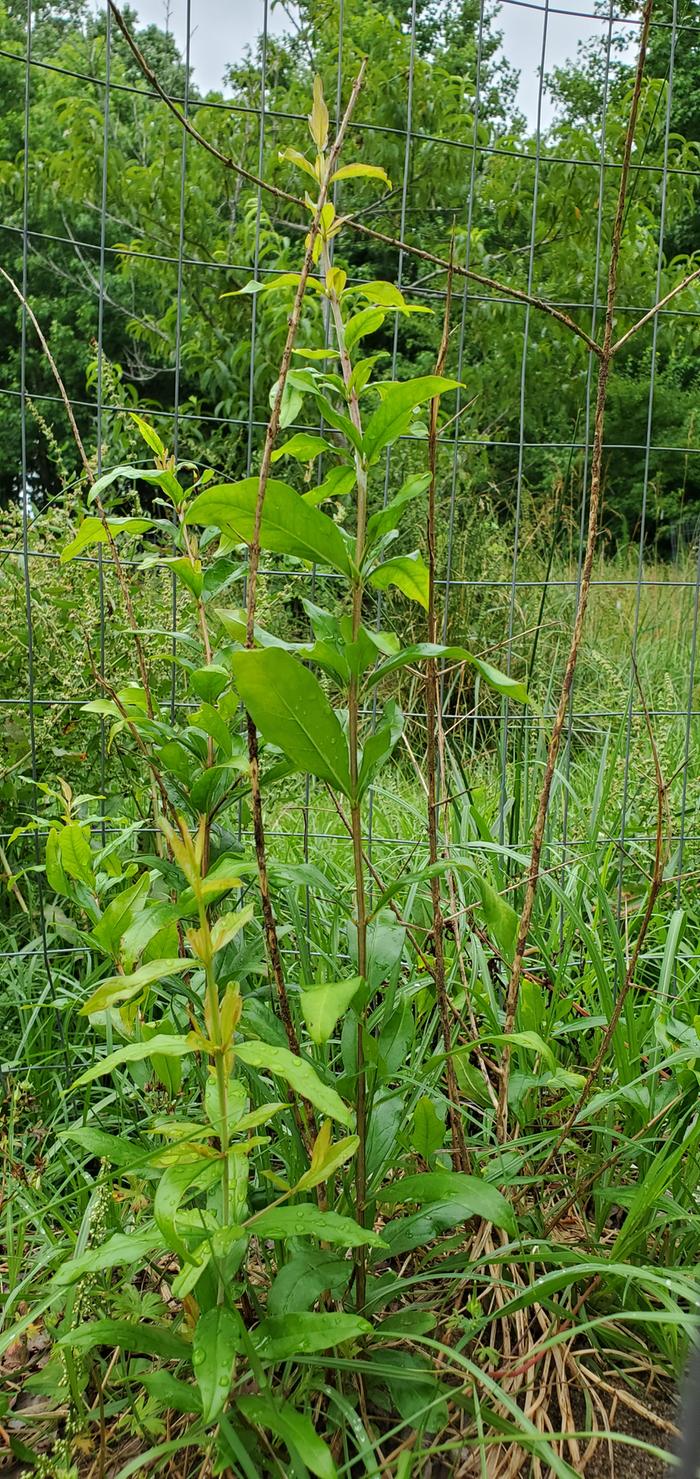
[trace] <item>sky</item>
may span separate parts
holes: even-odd
[[[192,29],[191,58],[197,83],[203,89],[221,87],[224,64],[241,56],[247,44],[254,41],[262,26],[265,0],[191,0]],[[501,8],[497,23],[503,34],[503,49],[507,59],[521,72],[518,105],[533,128],[537,120],[540,66],[542,54],[544,16],[541,8],[508,0]],[[572,14],[550,13],[547,19],[547,38],[545,58],[545,72],[575,56],[578,41],[600,34],[604,23],[581,18]],[[179,41],[184,44],[186,20],[186,0],[132,0],[142,22],[164,24],[167,6],[170,11],[170,26]],[[283,31],[289,22],[280,6],[270,7],[269,28],[274,34]],[[581,4],[581,0],[556,0],[557,11],[593,10],[592,3]],[[552,101],[545,95],[542,101],[541,126],[546,127],[553,114]]]

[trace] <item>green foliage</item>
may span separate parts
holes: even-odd
[[[418,7],[412,98],[411,214],[418,246],[447,256],[454,219],[456,260],[522,288],[526,287],[534,145],[524,120],[513,112],[513,76],[498,57],[498,31],[465,0]],[[253,420],[263,421],[286,330],[287,301],[274,285],[294,286],[294,233],[276,221],[272,206],[197,147],[188,157],[183,249],[198,284],[181,308],[180,438],[188,455],[238,479],[247,457],[248,388],[253,363]],[[127,462],[135,444],[124,406],[154,407],[159,435],[171,442],[171,394],[177,323],[173,269],[180,248],[180,124],[154,97],[138,96],[136,129],[130,88],[143,80],[116,27],[112,27],[102,382],[102,463]],[[92,435],[91,414],[79,404],[96,393],[97,288],[84,242],[96,245],[101,196],[102,89],[76,80],[105,71],[105,19],[78,2],[57,15],[49,5],[35,19],[35,54],[51,66],[33,73],[30,178],[32,229],[51,241],[32,261],[32,304],[50,337],[87,441]],[[598,222],[597,134],[602,90],[601,47],[552,78],[558,117],[541,143],[536,290],[553,301],[580,304],[591,297]],[[463,507],[498,490],[498,517],[511,522],[516,493],[522,310],[479,289],[468,305],[461,373],[468,390],[458,425],[466,447],[459,466],[455,545],[467,544]],[[372,207],[375,225],[393,235],[397,226],[392,195],[377,201],[378,188],[403,178],[404,102],[395,82],[409,67],[411,8],[347,0],[343,8],[342,86],[346,96],[361,55],[371,57],[361,108],[373,131],[357,130],[358,159],[345,163],[336,178],[337,209]],[[536,315],[530,323],[522,491],[541,501],[551,480],[553,460],[561,477],[571,442],[581,443],[587,379],[583,347]],[[394,253],[347,232],[337,244],[336,267],[346,274],[355,310],[347,327],[351,351],[365,334],[387,375],[395,343],[398,379],[433,372],[440,318],[424,300],[406,304],[407,284],[421,265],[404,260],[402,293],[392,284],[370,305],[363,290],[395,272]],[[644,163],[628,205],[619,301],[636,307],[652,301],[658,253],[656,168],[662,159],[669,25],[654,27],[640,129]],[[673,286],[697,243],[697,47],[686,33],[676,49],[661,291]],[[304,118],[315,71],[335,96],[339,7],[302,0],[297,33],[271,39],[265,101],[269,118]],[[648,339],[641,337],[626,352],[612,386],[621,386],[607,471],[609,530],[618,539],[636,529],[645,437]],[[24,17],[11,5],[0,11],[3,142],[3,266],[21,278],[22,96],[15,57],[24,55]],[[697,451],[697,327],[687,319],[680,352],[674,318],[661,320],[657,337],[655,443]],[[36,395],[29,421],[30,489],[41,508],[81,471],[62,412],[50,402],[56,388],[30,334],[28,381]],[[230,67],[226,90],[233,112],[189,90],[192,121],[222,151],[257,173],[259,144],[249,116],[260,100],[260,73],[253,55]],[[668,528],[698,502],[696,459],[680,453],[653,458],[647,527],[668,542]],[[283,140],[278,125],[265,130],[263,174],[272,183],[297,192],[316,178],[299,122]],[[616,157],[624,132],[630,72],[628,57],[615,57],[606,120],[607,148]],[[0,440],[1,501],[7,505],[17,496],[18,403],[9,397]],[[151,63],[181,95],[183,66],[172,38],[152,27],[136,33]],[[480,54],[478,156],[468,244],[464,226],[464,165],[475,129],[472,103],[478,47]],[[18,389],[17,304],[8,290],[2,297],[9,389]],[[305,306],[297,348],[317,352],[321,294],[315,291]],[[606,171],[602,206],[604,267],[609,241],[614,171]],[[577,518],[584,458],[575,454],[571,514]],[[256,264],[258,277],[255,324],[245,272]],[[459,333],[452,334],[447,373],[457,371]],[[311,426],[295,435],[317,437],[317,419],[305,405]],[[241,265],[235,274],[211,269],[223,261]],[[411,465],[410,443],[399,454]]]
[[[445,745],[452,842],[435,866],[424,863],[425,803],[395,758],[426,662],[441,662],[447,705],[464,706],[463,684],[490,689],[494,705],[542,696],[543,652],[514,653],[513,677],[476,654],[499,646],[507,626],[494,594],[487,641],[422,641],[429,568],[413,546],[427,489],[424,424],[415,414],[434,401],[442,426],[457,412],[462,385],[428,373],[437,330],[368,260],[361,291],[351,281],[358,246],[326,208],[319,233],[315,283],[305,306],[284,400],[284,422],[322,413],[326,435],[296,431],[277,451],[303,467],[324,456],[320,489],[268,479],[261,509],[259,476],[223,483],[217,457],[176,464],[166,436],[141,415],[114,428],[115,466],[100,480],[109,518],[87,511],[63,530],[60,600],[52,583],[39,587],[54,623],[46,656],[55,665],[81,604],[77,557],[96,546],[102,583],[92,595],[119,618],[109,624],[104,678],[82,648],[78,720],[96,787],[53,775],[82,763],[57,746],[21,805],[11,844],[19,861],[10,886],[33,891],[40,880],[41,925],[50,942],[80,947],[76,969],[63,964],[46,981],[23,956],[2,1011],[20,1023],[16,1062],[35,1052],[43,1116],[34,1167],[29,1166],[38,1109],[31,1084],[10,1080],[7,1126],[7,1333],[2,1352],[43,1321],[50,1358],[28,1388],[61,1394],[69,1408],[68,1455],[96,1437],[106,1394],[115,1429],[138,1448],[138,1462],[168,1457],[180,1445],[217,1471],[334,1475],[343,1465],[372,1473],[413,1452],[463,1454],[467,1445],[517,1460],[519,1447],[543,1470],[570,1476],[576,1440],[551,1438],[533,1424],[517,1390],[500,1383],[517,1332],[517,1357],[538,1380],[541,1351],[561,1348],[562,1331],[579,1381],[591,1346],[599,1364],[642,1359],[641,1328],[655,1364],[678,1370],[689,1309],[697,1307],[697,965],[680,907],[669,924],[659,908],[598,1087],[554,1175],[539,1177],[572,1100],[585,1082],[636,937],[645,871],[637,841],[631,865],[615,838],[629,784],[612,757],[571,742],[571,767],[557,774],[555,805],[577,833],[563,867],[558,857],[545,869],[516,1029],[503,1039],[502,995],[517,928],[518,891],[547,731],[533,706],[507,755],[511,838],[498,832],[499,784],[474,720],[470,753]],[[211,370],[211,312],[182,325],[190,373],[244,406],[248,344],[240,332],[255,296],[262,317],[257,407],[267,406],[297,275],[288,246],[262,217],[263,256],[278,278],[216,305],[223,355],[231,356]],[[445,137],[461,138],[468,118],[459,68],[473,57],[469,7],[419,6],[415,115],[427,133],[439,81]],[[350,67],[359,45],[376,50],[372,108],[393,107],[387,76],[407,55],[401,8],[351,7]],[[470,345],[467,388],[502,375],[505,427],[517,399],[515,343],[489,337],[506,309],[490,305]],[[484,165],[492,230],[472,244],[486,266],[499,238],[525,230],[514,156]],[[459,1102],[450,1104],[432,964],[436,940],[433,879],[450,873],[452,919],[443,936]],[[153,159],[126,173],[118,189],[139,206],[160,199],[166,230],[175,210],[171,155],[176,123],[159,118],[153,149],[163,178],[162,198]],[[55,170],[88,200],[89,129],[98,127],[91,98],[71,98]],[[275,179],[325,179],[329,121],[319,81],[311,106],[312,160],[290,143],[269,168]],[[172,302],[151,265],[122,254],[120,281],[150,285],[153,323],[129,334],[172,342]],[[309,80],[302,42],[280,42],[271,95],[305,114]],[[532,322],[542,368],[541,424],[558,435],[547,386],[562,385],[578,347],[551,349],[553,330]],[[351,160],[334,180],[365,200],[398,176],[391,138],[381,165]],[[516,1139],[502,1147],[493,1135],[494,1061],[507,1044]],[[228,237],[223,209],[212,211],[212,252],[250,254],[253,218],[244,204]],[[260,599],[252,642],[236,598],[259,521]],[[302,605],[313,634],[269,591],[312,567],[314,600]],[[126,633],[111,539],[136,567],[134,627]],[[395,382],[377,355],[361,359],[364,338],[401,324]],[[101,45],[102,23],[56,26],[60,56]],[[260,776],[269,855],[250,848],[251,787]],[[467,1129],[470,1170],[458,1172],[447,1149],[450,1115],[458,1113]],[[198,153],[191,210],[204,214],[219,176]],[[485,521],[474,557],[494,576],[499,521]],[[432,202],[441,147],[434,134],[416,145],[429,174],[422,188]],[[308,9],[320,48],[337,17]],[[591,667],[613,666],[594,624]],[[613,900],[633,880],[623,936]],[[560,1238],[561,1218],[581,1207],[581,1230]],[[226,448],[226,477],[238,478],[240,447]],[[270,934],[276,928],[286,999],[280,992]],[[129,160],[126,107],[114,133]],[[240,118],[230,122],[242,159],[248,146]],[[69,79],[46,80],[40,110]],[[488,37],[484,90],[495,115]],[[252,86],[252,64],[236,69],[234,87]],[[562,594],[554,650],[571,614]],[[154,455],[140,468],[134,432]],[[635,755],[646,758],[643,726],[634,729]],[[302,808],[306,846],[297,847],[296,810]],[[131,76],[125,55],[115,55],[115,76]],[[149,608],[145,589],[159,579],[159,596]],[[542,1392],[556,1379],[547,1355]]]

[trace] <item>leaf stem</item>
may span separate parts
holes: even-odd
[[[357,674],[353,673],[350,678],[348,693],[349,762],[351,786],[350,827],[352,840],[357,941],[357,967],[359,975],[367,979],[367,921],[362,830],[362,810],[358,792],[359,713],[359,686]],[[366,1156],[367,1126],[367,1078],[364,1049],[364,1036],[366,1029],[366,1005],[358,1013],[356,1050],[357,1066],[356,1117],[359,1144],[356,1161],[356,1220],[365,1227],[367,1187]],[[357,492],[355,556],[356,573],[352,593],[352,641],[356,644],[361,626],[363,585],[361,573],[365,550],[368,496],[368,475],[366,462],[359,450],[354,449]],[[351,421],[358,434],[362,437],[362,422],[358,396],[352,380],[352,366],[347,346],[340,302],[331,277],[328,294]],[[358,1309],[364,1307],[366,1295],[366,1248],[356,1249],[356,1299]],[[322,254],[321,263],[327,282],[331,265],[327,247]]]
[[[307,245],[288,325],[288,330],[280,367],[272,412],[267,427],[258,483],[253,536],[249,551],[248,586],[246,617],[246,646],[251,649],[255,644],[255,615],[263,510],[273,451],[279,429],[283,397],[309,276],[314,262],[315,248],[321,225],[321,214],[328,195],[331,176],[338,158],[346,130],[362,85],[366,64],[364,60],[352,89],[349,101],[328,158],[307,240]],[[260,780],[258,736],[252,718],[247,715],[247,728],[253,825],[263,917],[268,954],[283,1023],[290,1050],[299,1055],[299,1043],[290,1009],[269,885]],[[313,1118],[309,1109],[309,1127],[313,1133]]]

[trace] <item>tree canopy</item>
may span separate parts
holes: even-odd
[[[296,263],[303,218],[294,206],[256,189],[188,137],[184,145],[181,123],[149,87],[117,28],[81,0],[40,0],[32,31],[27,164],[28,296],[49,340],[90,447],[97,448],[98,339],[102,342],[100,452],[104,466],[128,456],[133,434],[119,408],[141,404],[171,442],[177,402],[179,455],[206,459],[226,473],[245,471],[266,407],[286,328],[287,305],[277,297],[231,296],[253,274],[263,281]],[[500,52],[497,14],[487,16],[479,34],[479,7],[470,0],[421,0],[412,42],[409,3],[301,0],[296,29],[267,43],[264,98],[259,51],[230,64],[225,92],[201,95],[189,79],[189,117],[205,138],[247,170],[295,194],[299,175],[280,153],[303,144],[310,81],[319,70],[329,99],[346,96],[363,54],[368,56],[367,78],[352,127],[353,156],[383,168],[393,184],[379,198],[371,183],[352,183],[352,210],[375,229],[462,264],[560,304],[588,330],[602,319],[590,307],[605,270],[631,77],[628,54],[615,55],[605,111],[605,162],[600,168],[605,39],[549,79],[557,102],[555,121],[538,143],[514,105],[516,78]],[[517,499],[546,497],[565,480],[574,511],[583,495],[589,362],[584,344],[537,311],[460,278],[456,285],[448,366],[464,383],[457,463],[459,492],[488,501],[499,519],[511,516]],[[700,493],[697,429],[698,285],[658,321],[650,458],[647,454],[652,331],[638,334],[619,358],[611,392],[607,439],[607,524],[616,539],[635,534],[646,483],[649,528],[659,533],[697,506]],[[662,294],[680,279],[698,242],[700,38],[688,29],[675,49],[670,133],[665,137],[671,37],[666,4],[652,33],[621,265],[619,332]],[[413,303],[435,311],[386,322],[367,343],[367,353],[385,355],[386,373],[434,368],[446,273],[390,246],[347,232],[337,261],[356,279],[397,278]],[[17,282],[22,278],[25,8],[6,0],[0,9],[3,224],[0,263]],[[29,492],[41,506],[78,472],[75,452],[52,376],[29,332],[27,353]],[[0,329],[5,344],[4,409],[0,438],[0,496],[7,505],[20,493],[20,333],[17,301],[6,286],[0,296]],[[182,99],[187,78],[174,38],[125,14],[164,90]],[[316,308],[310,303],[299,343],[310,342]],[[339,183],[336,204],[343,210],[345,186]]]

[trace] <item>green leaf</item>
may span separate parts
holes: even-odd
[[[92,1156],[97,1156],[121,1168],[128,1168],[144,1159],[144,1152],[136,1142],[110,1134],[92,1125],[74,1125],[60,1132],[59,1138],[74,1142],[79,1145]]]
[[[292,376],[288,375],[283,387],[279,415],[279,427],[283,430],[296,421],[303,405],[303,393],[295,384]],[[270,388],[269,399],[270,410],[274,408],[279,388],[279,380]]]
[[[318,186],[318,180],[313,166],[309,160],[299,151],[289,146],[279,151],[278,158],[282,161],[292,163],[306,172],[313,179],[316,186]]]
[[[52,1282],[58,1286],[70,1286],[86,1275],[133,1263],[143,1263],[156,1250],[164,1247],[162,1236],[155,1226],[146,1231],[114,1234],[103,1244],[62,1264]]]
[[[348,387],[349,392],[355,391],[359,397],[368,385],[375,365],[381,359],[387,357],[387,351],[379,351],[355,363]]]
[[[94,713],[99,715],[108,716],[120,720],[122,716],[116,703],[110,700],[102,699],[97,699],[81,705],[81,712],[86,713]]]
[[[426,1162],[430,1162],[431,1157],[443,1146],[445,1135],[445,1125],[438,1115],[432,1100],[423,1094],[418,1100],[414,1111],[411,1144],[416,1153]]]
[[[471,1208],[465,1216],[478,1216],[515,1234],[515,1222],[511,1204],[492,1183],[466,1173],[445,1170],[413,1174],[393,1181],[390,1186],[383,1187],[377,1194],[379,1200],[390,1205],[408,1202],[415,1202],[420,1205],[445,1200],[459,1195]]]
[[[404,1350],[383,1348],[371,1354],[370,1358],[376,1369],[376,1376],[369,1378],[372,1392],[376,1381],[387,1388],[392,1412],[396,1411],[409,1427],[431,1433],[443,1430],[449,1421],[449,1413],[446,1399],[451,1396],[450,1388],[437,1382],[432,1366],[425,1358]],[[409,1326],[407,1330],[407,1338],[411,1339]],[[387,1324],[383,1320],[381,1329]]]
[[[233,741],[227,725],[218,710],[208,703],[203,703],[201,707],[191,716],[189,728],[202,731],[208,736],[213,739],[224,756],[230,758],[233,752]]]
[[[153,1204],[153,1214],[168,1249],[188,1263],[196,1260],[188,1247],[183,1241],[177,1229],[177,1217],[182,1203],[188,1192],[204,1190],[221,1179],[222,1165],[218,1158],[214,1161],[198,1157],[195,1161],[175,1163],[166,1167],[158,1183]],[[244,1236],[242,1228],[238,1236]]]
[[[413,1307],[408,1307],[399,1310],[383,1318],[377,1328],[377,1332],[381,1332],[382,1336],[391,1336],[398,1335],[405,1339],[412,1339],[416,1336],[429,1333],[435,1328],[437,1322],[434,1314],[428,1311]]]
[[[429,589],[429,571],[418,551],[404,556],[398,556],[382,563],[371,572],[369,580],[374,587],[383,590],[393,586],[426,609],[428,605]]]
[[[284,1079],[298,1093],[323,1114],[348,1127],[352,1127],[353,1119],[351,1111],[343,1102],[335,1090],[322,1082],[312,1065],[285,1048],[270,1045],[261,1041],[250,1041],[236,1045],[237,1058],[251,1067]]]
[[[95,882],[92,852],[89,839],[89,828],[87,832],[78,822],[63,827],[58,834],[58,842],[62,867],[66,874],[90,888],[94,888]]]
[[[378,909],[369,921],[367,931],[367,978],[372,991],[378,990],[383,982],[389,978],[400,962],[405,938],[405,926],[398,921],[390,909]],[[352,955],[357,960],[357,948],[356,929],[354,923],[347,926]]]
[[[405,1125],[406,1114],[403,1092],[379,1092],[374,1095],[368,1129],[366,1155],[367,1171],[370,1181],[374,1184],[381,1179],[388,1167],[396,1162],[396,1150],[399,1136]],[[408,1057],[404,1051],[404,1063]]]
[[[511,1205],[494,1185],[462,1173],[445,1171],[419,1174],[405,1178],[381,1189],[377,1198],[392,1205],[409,1201],[418,1202],[422,1207],[420,1212],[393,1221],[382,1231],[392,1257],[430,1243],[441,1232],[477,1217],[504,1229],[511,1236],[516,1236],[516,1223]]]
[[[403,313],[431,313],[432,310],[423,306],[409,305],[403,294],[395,284],[384,280],[374,280],[358,284],[355,288],[348,289],[348,296],[352,293],[384,308],[395,309]]]
[[[114,1349],[118,1347],[124,1351],[156,1356],[168,1360],[190,1359],[192,1345],[169,1328],[124,1320],[107,1318],[83,1324],[70,1330],[58,1339],[58,1345],[85,1352],[102,1345]]]
[[[345,336],[348,353],[351,353],[356,344],[363,338],[376,331],[383,325],[386,315],[380,308],[371,307],[362,310],[349,319],[345,326]]]
[[[382,167],[358,162],[353,162],[341,167],[332,174],[331,183],[341,180],[359,178],[370,178],[379,179],[391,190],[391,181]]]
[[[52,827],[47,838],[45,853],[45,867],[47,880],[50,886],[57,894],[71,894],[71,887],[61,862],[60,853],[59,832],[57,828]]]
[[[182,1061],[176,1057],[163,1056],[156,1053],[151,1055],[151,1067],[158,1082],[166,1089],[171,1100],[179,1093],[182,1083]],[[162,1017],[157,1024],[142,1023],[141,1034],[145,1041],[149,1041],[161,1031],[170,1032],[175,1030],[175,1024],[171,1018]],[[175,927],[171,928],[177,939]]]
[[[278,1240],[311,1236],[323,1241],[347,1248],[365,1246],[382,1247],[382,1239],[370,1229],[363,1228],[352,1219],[334,1212],[321,1210],[315,1203],[303,1203],[294,1206],[290,1205],[272,1208],[257,1216],[247,1229],[257,1236]]]
[[[289,1449],[291,1458],[296,1453],[310,1472],[319,1479],[335,1479],[337,1472],[330,1450],[324,1441],[317,1435],[310,1417],[297,1411],[288,1403],[272,1400],[265,1396],[238,1397],[237,1407],[249,1423],[266,1429],[282,1440]]]
[[[342,464],[331,468],[324,482],[315,488],[310,489],[301,495],[304,502],[314,506],[331,497],[339,498],[347,495],[353,490],[356,480],[356,469]]]
[[[324,1044],[329,1040],[339,1019],[346,1011],[362,983],[362,978],[358,976],[344,982],[326,983],[317,987],[302,990],[300,994],[300,1002],[302,1014],[312,1040],[316,1044]]]
[[[329,1349],[338,1345],[371,1333],[372,1326],[363,1318],[351,1314],[303,1312],[287,1316],[263,1320],[252,1335],[261,1359],[274,1361],[287,1359],[296,1355],[307,1354]]]
[[[322,410],[323,417],[329,425],[343,434],[352,447],[361,453],[362,447],[362,438],[349,416],[337,408],[323,388],[312,381],[304,387],[305,392],[314,396]],[[300,380],[305,372],[297,371],[294,375]]]
[[[287,442],[272,453],[271,462],[275,462],[286,456],[289,456],[303,462],[309,462],[325,452],[333,452],[338,451],[326,439],[320,436],[306,433],[297,433]]]
[[[541,1057],[552,1071],[556,1071],[558,1067],[556,1058],[551,1048],[544,1040],[538,1032],[531,1030],[513,1031],[507,1034],[503,1033],[489,1035],[483,1040],[498,1045],[519,1046]],[[581,1081],[580,1075],[573,1075],[576,1080]]]
[[[352,564],[343,536],[333,520],[321,511],[312,507],[290,486],[271,478],[266,489],[260,535],[261,548],[311,562],[327,564],[348,577],[352,572]],[[216,527],[249,546],[253,540],[258,489],[258,478],[249,478],[237,484],[224,484],[208,487],[194,499],[187,513],[188,522]]]
[[[222,298],[247,295],[255,295],[259,293],[270,294],[291,287],[297,287],[300,280],[300,273],[294,272],[288,272],[266,282],[250,280],[240,289],[229,291],[221,294]],[[317,278],[309,277],[307,281],[307,287],[323,293],[323,285]]]
[[[313,90],[313,98],[312,109],[308,119],[311,136],[319,153],[324,151],[328,142],[329,115],[323,92],[322,78],[318,74],[314,77]]]
[[[406,505],[422,495],[430,485],[430,474],[417,474],[408,478],[395,497],[385,506],[370,517],[367,527],[367,545],[370,547],[380,539],[397,528],[401,514]]]
[[[430,659],[467,663],[476,669],[491,688],[514,701],[527,704],[531,702],[524,683],[510,677],[461,646],[426,643],[415,644],[401,651],[380,666],[368,679],[368,686],[374,686],[394,671],[407,665]]]
[[[437,396],[457,388],[459,382],[432,375],[421,377],[392,386],[384,397],[380,405],[370,418],[366,426],[363,439],[364,454],[369,464],[375,462],[383,450],[397,439],[405,430],[414,409]]]
[[[244,1349],[244,1334],[240,1314],[224,1305],[220,1305],[200,1315],[195,1328],[192,1353],[193,1365],[202,1402],[202,1413],[205,1424],[209,1425],[215,1421],[226,1406],[230,1393],[234,1359]]]
[[[326,347],[312,348],[305,348],[301,347],[293,349],[293,354],[297,357],[310,362],[317,361],[326,361],[338,358],[338,350],[334,346],[330,345]]]
[[[159,1034],[148,1042],[136,1042],[125,1045],[94,1064],[77,1079],[72,1086],[73,1089],[81,1087],[99,1077],[104,1076],[126,1063],[140,1061],[154,1054],[177,1057],[191,1053],[201,1047],[201,1040],[195,1032],[180,1037]]]
[[[65,564],[79,556],[85,549],[98,545],[103,545],[109,543],[109,536],[101,518],[94,516],[87,516],[83,521],[75,537],[60,553],[60,563]],[[136,517],[125,517],[121,518],[110,518],[107,522],[109,532],[114,540],[121,534],[140,535],[155,527],[152,520]]]
[[[330,1132],[330,1122],[326,1120],[314,1144],[311,1162],[308,1169],[299,1179],[296,1184],[296,1192],[309,1190],[329,1181],[341,1167],[347,1163],[356,1153],[361,1143],[357,1135],[346,1136],[334,1141],[330,1141],[330,1135],[323,1137],[327,1126]]]
[[[379,1034],[378,1047],[380,1062],[384,1065],[387,1075],[391,1077],[401,1073],[410,1056],[414,1035],[413,1017],[410,1002],[404,999],[400,1005],[396,1005],[393,1012],[386,1015]]]
[[[152,565],[157,565],[161,568],[166,567],[172,570],[196,599],[201,596],[204,583],[204,578],[201,559],[194,560],[184,556],[171,557],[165,560],[160,555],[144,562],[146,568]]]
[[[390,757],[403,732],[404,724],[404,716],[398,704],[390,699],[385,706],[381,720],[372,734],[368,736],[363,747],[362,759],[359,776],[358,793],[363,796],[377,773]]]
[[[196,969],[198,963],[190,958],[175,958],[152,961],[142,966],[130,975],[117,975],[104,980],[90,998],[79,1010],[83,1016],[110,1009],[115,1003],[130,1001],[142,994],[148,986],[173,974],[179,974]]]
[[[464,1224],[471,1219],[473,1212],[457,1197],[444,1202],[435,1202],[418,1212],[392,1221],[384,1230],[384,1236],[389,1250],[388,1257],[397,1257],[416,1248],[428,1247],[445,1231]]]
[[[211,929],[213,952],[217,953],[230,943],[233,938],[250,922],[254,915],[254,906],[250,904],[237,911],[232,911],[218,918]]]
[[[282,749],[298,768],[316,776],[347,796],[351,788],[347,742],[339,721],[316,677],[289,653],[276,648],[234,652],[230,658],[230,665],[241,699],[264,738]]]
[[[468,660],[478,671],[490,687],[503,696],[517,702],[532,706],[532,702],[525,684],[519,680],[514,679],[509,676],[482,659],[470,654]]]
[[[267,1307],[270,1315],[278,1316],[297,1311],[309,1310],[323,1292],[329,1292],[337,1299],[347,1287],[352,1271],[352,1262],[331,1253],[324,1253],[316,1247],[308,1246],[280,1268],[270,1288]]]
[[[151,881],[149,874],[145,872],[135,883],[112,898],[97,924],[93,927],[93,937],[102,949],[116,956],[121,939],[146,901],[150,889]]]
[[[499,952],[508,965],[512,963],[516,944],[519,922],[519,916],[512,907],[483,876],[477,875],[476,880],[481,896],[482,909],[487,927],[495,942]]]
[[[136,426],[141,436],[144,441],[154,453],[156,457],[165,458],[167,450],[164,444],[155,429],[136,412],[129,412],[130,418]]]
[[[241,879],[235,868],[235,864],[228,858],[222,857],[215,863],[206,876],[200,883],[199,887],[201,898],[209,903],[225,893],[240,887]],[[180,896],[180,904],[183,914],[193,912],[194,902],[189,892]]]
[[[179,504],[182,498],[182,490],[174,473],[168,469],[140,468],[129,465],[118,465],[105,473],[93,483],[87,501],[92,504],[110,486],[118,480],[134,483],[141,481],[153,486],[160,487],[172,502]],[[116,518],[114,522],[118,525],[125,521]]]
[[[210,705],[215,703],[228,685],[230,680],[228,670],[220,664],[209,664],[201,668],[195,669],[189,673],[189,682],[193,691],[202,702]]]
[[[188,1383],[176,1377],[169,1371],[162,1368],[139,1373],[139,1380],[161,1409],[185,1413],[201,1413],[201,1399],[196,1388]]]

